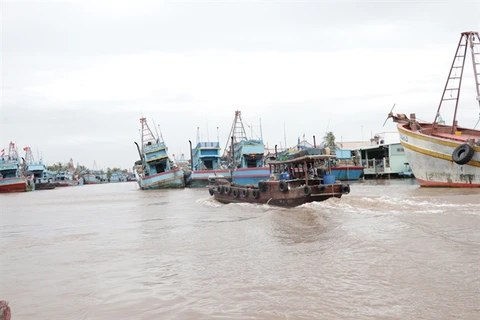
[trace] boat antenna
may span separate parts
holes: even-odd
[[[259,119],[260,127],[260,138],[263,143],[263,138],[262,125],[261,118]]]
[[[152,119],[154,126],[157,137],[156,138],[156,139],[158,143],[158,139],[160,136],[157,130],[157,127],[154,120]],[[163,141],[163,136],[162,139]]]
[[[285,126],[285,121],[284,123],[284,135],[285,149],[287,145],[286,131]],[[282,149],[281,142],[280,144],[280,148]]]
[[[206,122],[207,134],[207,141],[210,141],[209,136],[208,122],[208,118],[206,118]]]

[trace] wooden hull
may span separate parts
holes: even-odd
[[[44,182],[38,183],[37,181],[34,186],[35,190],[47,190],[54,189],[57,185],[56,183]]]
[[[285,182],[287,187],[282,190],[280,187],[280,181],[263,181],[265,186],[263,190],[257,187],[247,187],[227,184],[221,185],[210,186],[209,191],[216,201],[226,204],[233,203],[241,203],[264,204],[285,207],[295,207],[306,203],[323,201],[333,197],[337,198],[341,198],[341,196],[350,192],[350,188],[348,184],[341,184],[339,183],[328,185],[319,184],[318,180],[307,186],[303,185],[298,182],[292,180]]]
[[[22,192],[27,191],[28,184],[25,178],[17,177],[15,178],[6,178],[0,179],[0,193]]]
[[[480,145],[473,146],[474,153],[472,159],[465,164],[461,165],[454,162],[452,155],[455,149],[466,142],[467,137],[476,139],[480,139],[480,132],[471,130],[465,132],[463,137],[444,133],[433,135],[427,134],[412,130],[405,124],[399,123],[397,127],[400,135],[400,139],[403,146],[409,163],[415,177],[421,186],[426,187],[445,187],[476,188],[480,188]],[[420,123],[423,132],[428,132],[430,124]],[[444,132],[448,131],[446,126]]]

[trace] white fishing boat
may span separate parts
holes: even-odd
[[[472,61],[473,73],[475,79],[476,99],[480,108],[480,39],[478,31],[462,32],[441,99],[433,122],[418,121],[414,112],[408,117],[404,114],[394,114],[390,112],[387,119],[391,118],[398,123],[397,127],[411,170],[421,186],[426,187],[449,187],[472,188],[480,187],[480,130],[476,129],[480,122],[480,118],[472,129],[458,125],[457,116],[462,79],[464,72],[465,61],[469,50]],[[453,111],[453,119],[451,124],[447,124],[442,119],[441,115],[442,107],[447,108],[449,103]]]

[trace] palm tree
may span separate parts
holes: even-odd
[[[323,141],[324,147],[328,147],[332,149],[336,148],[335,135],[330,131],[331,132],[326,132],[326,134],[323,138]]]

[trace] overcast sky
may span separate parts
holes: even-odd
[[[372,133],[397,131],[391,120],[382,128],[386,116],[395,102],[395,112],[416,113],[418,118],[433,121],[461,32],[480,29],[480,1],[242,1],[202,1],[168,2],[135,0],[23,1],[1,0],[1,116],[0,149],[7,149],[9,141],[15,141],[20,148],[30,145],[37,159],[40,153],[46,163],[73,161],[87,166],[131,168],[138,155],[133,141],[139,141],[140,116],[145,116],[153,128],[153,121],[160,127],[171,154],[189,156],[189,139],[195,144],[199,126],[201,140],[219,141],[225,147],[236,110],[241,110],[248,135],[263,138],[268,147],[292,145],[305,135],[309,141],[315,135],[318,143],[327,131],[333,131],[339,141],[369,140]],[[479,108],[475,101],[474,80],[467,68],[462,92],[460,125],[473,127],[478,122]]]

